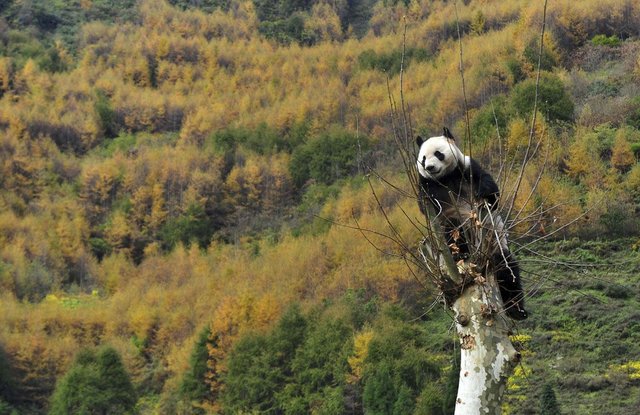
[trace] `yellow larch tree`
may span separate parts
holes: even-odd
[[[625,131],[621,128],[616,134],[614,143],[612,149],[611,162],[611,166],[621,173],[627,173],[636,162],[636,160],[630,145],[625,135]]]

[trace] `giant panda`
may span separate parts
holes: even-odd
[[[425,139],[419,136],[415,139],[419,148],[417,163],[420,189],[419,205],[422,213],[426,215],[425,200],[433,206],[442,223],[449,246],[456,260],[468,258],[470,251],[469,243],[464,238],[465,230],[461,227],[471,217],[473,205],[482,205],[491,211],[498,241],[493,252],[488,253],[489,262],[495,273],[506,312],[513,320],[525,320],[528,316],[524,304],[519,265],[508,248],[504,224],[497,211],[500,194],[498,186],[490,174],[483,170],[475,160],[463,154],[450,131],[445,127],[442,135]]]

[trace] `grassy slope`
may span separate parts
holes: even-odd
[[[553,384],[564,414],[630,413],[640,405],[640,389],[638,381],[638,371],[618,366],[633,361],[638,362],[640,355],[640,301],[639,254],[633,240],[620,240],[596,242],[583,242],[570,240],[542,245],[538,252],[553,259],[558,265],[540,262],[534,257],[524,258],[525,277],[532,296],[528,303],[532,313],[531,318],[519,327],[518,334],[525,338],[523,365],[527,376],[515,376],[514,385],[508,393],[507,401],[516,414],[537,413],[539,396],[545,383]],[[563,266],[559,263],[580,264],[576,266]]]

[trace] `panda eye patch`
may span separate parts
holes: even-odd
[[[435,151],[434,156],[439,159],[437,160],[443,161],[445,157],[444,154],[439,151]]]

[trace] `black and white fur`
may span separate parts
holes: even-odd
[[[437,214],[441,217],[448,243],[456,260],[469,257],[470,252],[468,244],[464,239],[463,222],[469,218],[474,204],[487,204],[492,213],[496,212],[500,195],[498,186],[490,174],[483,170],[475,160],[463,154],[456,144],[452,133],[445,127],[442,136],[432,137],[426,140],[419,136],[415,139],[419,147],[417,166],[419,174],[421,194],[419,200],[420,210],[426,215],[425,200],[432,204]],[[524,304],[519,265],[508,248],[504,224],[499,215],[493,214],[493,226],[499,239],[497,251],[491,254],[490,261],[494,269],[505,308],[510,317],[517,320],[525,320],[528,316]]]

